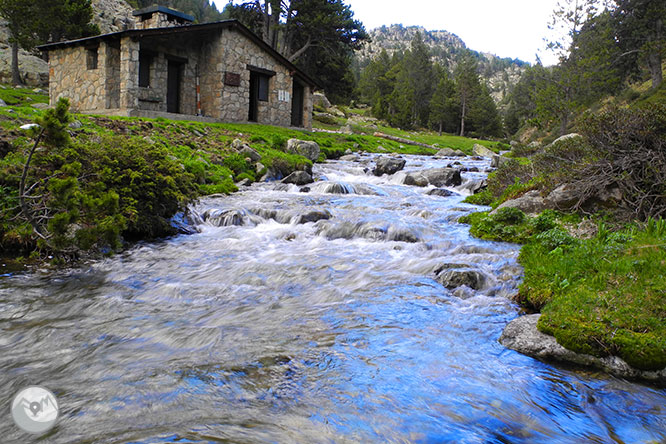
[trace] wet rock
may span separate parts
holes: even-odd
[[[463,182],[459,170],[450,168],[436,168],[434,169],[424,170],[420,172],[428,181],[432,185],[437,187],[448,186],[458,186]]]
[[[414,186],[424,187],[428,185],[428,180],[424,175],[417,173],[411,173],[406,175],[403,182],[405,185]]]
[[[474,290],[479,290],[485,287],[488,278],[480,271],[473,269],[449,269],[447,270],[443,270],[437,275],[436,280],[448,289],[453,289],[464,286],[468,287]]]
[[[227,226],[242,226],[245,222],[245,213],[241,210],[226,210],[212,209],[206,211],[203,215],[204,221],[209,224],[220,227]]]
[[[332,216],[329,211],[325,210],[313,210],[306,213],[299,215],[295,219],[295,224],[304,224],[310,222],[316,222],[320,220],[329,220]]]
[[[527,214],[537,214],[550,207],[538,190],[532,190],[520,197],[504,202],[489,214],[493,215],[502,208],[508,207],[513,208],[517,208]]]
[[[436,188],[427,192],[428,195],[431,195],[443,197],[449,197],[458,194],[446,189]]]
[[[289,139],[287,145],[287,152],[300,155],[307,158],[313,162],[319,159],[320,152],[320,147],[316,142],[299,140],[300,139]]]
[[[357,161],[359,160],[359,156],[354,154],[347,154],[345,155],[340,157],[339,160],[344,161]]]
[[[385,174],[390,175],[394,174],[399,171],[403,169],[406,163],[405,159],[385,157],[381,157],[377,159],[375,169],[374,167],[373,174],[376,176],[381,176]]]
[[[311,175],[304,171],[295,171],[282,180],[282,183],[289,184],[301,185],[305,185],[313,182]]]
[[[250,179],[246,178],[236,183],[237,186],[240,187],[250,186],[252,183],[252,181]]]
[[[306,186],[301,188],[300,187],[299,192],[304,193],[309,193],[311,190],[311,188]]]
[[[510,322],[504,330],[499,340],[501,344],[508,348],[533,357],[546,360],[551,360],[592,367],[599,369],[616,376],[625,378],[642,379],[662,383],[666,382],[666,368],[659,371],[644,371],[633,368],[620,358],[615,356],[610,356],[601,358],[571,351],[560,345],[554,337],[540,332],[536,327],[541,314],[534,314],[519,317]]]

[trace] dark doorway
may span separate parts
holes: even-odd
[[[259,86],[259,74],[253,71],[250,71],[250,97],[249,108],[248,121],[256,122],[258,118],[258,108]]]
[[[291,119],[291,125],[295,127],[303,127],[303,114],[304,92],[304,87],[298,82],[294,79],[293,86],[292,102]]]
[[[182,63],[170,60],[168,62],[167,91],[167,112],[172,113],[180,113],[180,97],[181,73]]]

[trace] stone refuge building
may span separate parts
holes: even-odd
[[[49,63],[49,90],[51,105],[63,96],[69,98],[73,111],[99,114],[233,122],[254,122],[273,125],[312,128],[312,98],[315,82],[280,54],[236,20],[192,25],[193,17],[162,6],[154,6],[133,12],[137,22],[132,29],[86,38],[49,44],[38,47],[47,55]]]

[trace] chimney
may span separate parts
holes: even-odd
[[[184,26],[189,25],[194,22],[194,17],[166,7],[157,5],[154,5],[132,12],[136,22],[136,29],[145,29]]]

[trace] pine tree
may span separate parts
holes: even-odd
[[[430,102],[430,125],[439,131],[440,136],[443,131],[454,132],[457,126],[458,113],[459,107],[455,94],[455,86],[444,67],[437,65],[435,69],[438,82]]]

